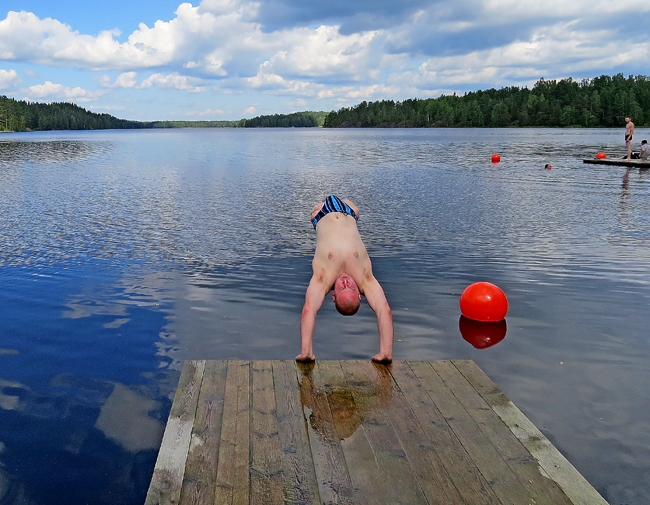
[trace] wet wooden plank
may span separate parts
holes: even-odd
[[[491,505],[500,503],[498,499],[476,465],[438,409],[432,397],[436,396],[437,392],[428,390],[424,387],[411,367],[418,367],[416,362],[394,362],[391,367],[391,372],[401,390],[408,398],[410,408],[428,439],[435,449],[449,476],[465,503],[469,505]]]
[[[205,361],[185,361],[171,409],[152,478],[144,505],[175,504],[179,502],[185,468],[199,395],[205,365]]]
[[[352,504],[352,485],[342,448],[335,427],[323,383],[313,363],[311,364],[299,364],[297,371],[300,388],[303,411],[307,424],[308,434],[319,490],[320,498],[324,504]]]
[[[541,470],[537,462],[468,381],[451,361],[438,361],[433,366],[438,374],[474,420],[484,436],[493,446],[531,496],[535,505],[571,505],[570,501],[554,482],[542,475]],[[458,361],[459,367],[464,364]]]
[[[282,469],[279,434],[276,413],[276,404],[273,381],[272,366],[271,361],[251,361],[252,386],[251,419],[251,462],[250,466],[251,484],[251,492],[250,501],[251,505],[274,503],[282,503],[284,499],[282,476]]]
[[[455,362],[456,366],[487,403],[509,428],[522,444],[538,462],[548,477],[555,481],[574,505],[607,505],[606,501],[534,425],[500,390],[474,362],[469,361]]]
[[[463,505],[464,501],[449,475],[432,442],[428,437],[413,412],[407,398],[402,390],[399,382],[396,381],[391,393],[390,403],[386,411],[387,416],[393,427],[413,469],[413,473],[416,478],[430,505]],[[392,372],[392,365],[371,364],[380,384],[393,380]]]
[[[207,361],[204,372],[185,470],[180,502],[189,505],[210,504],[214,502],[218,456],[226,381],[226,374],[228,365],[226,361]]]
[[[440,377],[434,368],[440,362],[412,362],[411,367],[420,381],[428,392],[447,423],[451,428],[486,480],[503,505],[515,505],[534,504],[532,497],[516,477],[488,439],[481,434],[480,429],[469,414]]]
[[[339,361],[319,361],[317,364],[319,376],[323,382],[323,387],[326,393],[337,436],[340,441],[352,485],[352,498],[355,503],[362,503],[370,505],[378,505],[383,504],[386,496],[385,479],[381,476],[374,454],[362,425],[362,413],[358,409],[344,375]]]
[[[606,505],[605,501],[472,361],[396,362],[390,366],[374,364],[368,361],[324,361],[309,365],[275,361],[189,361],[183,370],[145,504],[236,504],[263,503],[314,504],[325,503],[463,505]]]
[[[215,504],[234,505],[249,505],[249,478],[250,408],[249,361],[230,361],[228,366],[224,405],[224,409],[217,472],[215,500]]]
[[[303,414],[298,383],[296,376],[296,363],[292,361],[273,361],[273,377],[275,388],[276,410],[281,451],[284,503],[291,505],[310,505],[320,503],[320,499],[314,466],[310,448],[305,420]]]
[[[386,415],[386,411],[389,407],[393,392],[390,375],[387,380],[377,380],[375,371],[371,362],[345,361],[340,363],[347,382],[356,403],[363,412],[362,424],[375,455],[375,459],[380,472],[378,478],[391,481],[386,488],[386,502],[394,504],[426,504],[427,500],[417,480],[414,475],[415,471],[407,457],[406,453],[390,421]]]

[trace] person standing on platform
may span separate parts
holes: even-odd
[[[632,153],[632,140],[635,128],[635,126],[630,117],[625,117],[626,126],[625,135],[625,139],[627,150],[627,156],[626,160],[630,160]]]
[[[359,210],[353,202],[331,195],[311,210],[311,221],[317,233],[316,249],[312,262],[313,274],[306,292],[304,305],[301,318],[301,354],[296,357],[297,361],[314,361],[313,343],[316,315],[321,307],[327,293],[333,291],[332,298],[338,311],[344,315],[353,315],[359,308],[362,294],[376,315],[379,334],[379,353],[371,358],[374,362],[387,363],[392,362],[393,328],[392,313],[382,287],[372,273],[371,262],[357,227]]]

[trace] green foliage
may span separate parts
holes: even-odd
[[[324,112],[318,112],[307,111],[303,112],[298,112],[291,114],[279,114],[260,116],[250,119],[242,120],[246,128],[255,127],[313,127],[322,126],[328,113]]]
[[[650,79],[646,76],[631,76],[626,79],[621,73],[613,77],[603,76],[578,82],[570,78],[557,81],[540,79],[531,90],[527,88],[510,87],[471,92],[461,96],[454,95],[428,99],[411,99],[400,102],[385,100],[374,102],[363,102],[355,106],[330,112],[325,119],[324,127],[552,127],[571,126],[594,127],[621,127],[626,116],[630,116],[637,126],[650,126]]]
[[[101,114],[93,113],[70,103],[55,103],[47,104],[18,101],[0,95],[0,131],[60,130],[122,129],[150,127],[148,123],[144,123],[119,119],[107,114]]]

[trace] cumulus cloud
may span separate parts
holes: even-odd
[[[166,75],[160,73],[156,73],[145,79],[136,87],[139,89],[146,89],[152,87],[182,90],[190,92],[202,92],[206,91],[206,87],[198,85],[203,81],[196,78],[180,75],[177,73]]]
[[[206,109],[208,110],[200,111],[191,111],[186,113],[186,115],[191,116],[197,116],[216,115],[220,115],[224,114],[224,111],[220,109]]]
[[[589,69],[602,70],[627,62],[640,61],[648,61],[650,54],[650,42],[631,43],[627,40],[617,40],[611,30],[603,30],[588,32],[575,29],[576,22],[562,23],[536,30],[528,41],[514,41],[502,47],[481,51],[474,51],[464,55],[429,59],[421,65],[417,75],[411,74],[413,82],[419,85],[435,84],[454,85],[476,83],[500,83],[519,80],[536,80],[545,75],[572,75],[577,71],[584,71]]]
[[[650,4],[637,0],[626,2],[610,0],[551,0],[534,3],[511,0],[411,0],[407,2],[380,0],[309,2],[302,0],[203,0],[198,6],[182,2],[168,20],[158,20],[151,26],[142,23],[124,39],[116,29],[89,36],[52,17],[41,19],[35,13],[10,11],[0,23],[0,60],[57,66],[74,66],[92,71],[120,73],[117,77],[102,76],[94,78],[102,88],[97,92],[48,83],[29,88],[32,97],[91,100],[117,89],[144,90],[154,88],[199,93],[214,89],[220,93],[247,92],[288,96],[295,100],[332,100],[340,102],[421,96],[445,90],[532,83],[542,76],[548,77],[605,73],[622,65],[640,72],[650,64],[650,47],[644,24],[630,26],[629,18],[650,11]],[[14,86],[21,82],[16,74],[0,73],[0,86]]]
[[[22,82],[15,70],[11,69],[11,70],[0,69],[0,90],[10,89],[14,87]]]
[[[250,106],[244,111],[244,115],[252,115],[256,113],[256,107],[252,106]]]
[[[51,100],[60,100],[80,102],[87,102],[95,100],[106,94],[106,90],[87,90],[80,87],[71,88],[67,86],[46,81],[44,84],[34,85],[23,91],[27,94],[27,99],[35,100],[40,100],[44,99]]]

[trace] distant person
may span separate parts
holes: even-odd
[[[551,164],[549,164],[547,163],[544,168],[547,170],[551,170],[552,168]]]
[[[625,139],[627,150],[627,156],[626,160],[630,160],[632,155],[632,140],[635,128],[635,126],[630,117],[626,117],[625,120],[626,124],[625,135]]]
[[[332,298],[338,311],[344,315],[354,315],[360,307],[361,295],[365,296],[369,305],[376,314],[379,333],[379,353],[371,358],[374,362],[387,363],[392,362],[393,328],[392,313],[382,288],[373,275],[370,259],[357,228],[359,210],[353,202],[331,195],[311,210],[311,221],[317,233],[316,249],[312,262],[313,274],[306,292],[304,305],[301,318],[301,354],[296,357],[296,361],[314,361],[313,343],[316,315],[322,304],[327,293],[333,290]]]
[[[639,153],[639,159],[644,160],[642,161],[647,161],[650,156],[650,147],[648,144],[647,140],[642,140],[641,143],[641,149]]]

